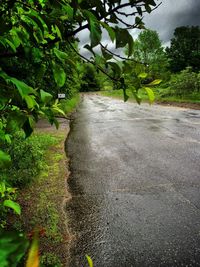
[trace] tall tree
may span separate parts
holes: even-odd
[[[134,41],[132,58],[133,58],[137,61],[144,63],[145,67],[145,70],[148,74],[150,79],[158,78],[165,79],[166,73],[167,73],[168,61],[166,54],[163,49],[161,41],[157,32],[149,29],[145,29],[139,34],[138,38]]]
[[[200,27],[198,26],[193,26],[191,27],[187,26],[183,26],[175,29],[174,34],[174,36],[171,40],[171,47],[166,49],[167,54],[170,60],[170,67],[173,72],[178,72],[186,68],[187,67],[192,67],[193,70],[196,71],[200,70]]]

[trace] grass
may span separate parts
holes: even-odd
[[[109,91],[105,90],[107,91],[101,91],[100,94],[104,96],[113,97],[118,99],[122,99],[123,101],[123,91],[121,90],[107,90]],[[142,100],[146,102],[148,101],[148,97],[146,93],[142,90],[141,89],[139,95],[141,96]],[[129,100],[136,102],[134,97],[130,89],[127,89],[126,92],[129,97]]]
[[[41,168],[39,175],[33,179],[29,185],[19,190],[18,199],[16,200],[20,203],[22,210],[22,217],[13,216],[10,223],[14,229],[25,232],[28,236],[34,229],[38,229],[44,233],[40,238],[41,263],[45,266],[62,266],[60,263],[62,257],[59,255],[58,248],[63,240],[63,228],[60,217],[61,215],[61,205],[62,201],[61,198],[66,194],[64,185],[65,181],[64,171],[59,171],[64,169],[64,166],[60,166],[61,164],[65,165],[65,155],[63,149],[63,140],[65,140],[65,134],[57,132],[57,134],[36,132],[31,138],[35,142],[37,141],[38,145],[44,154],[43,160],[40,162]],[[52,261],[52,264],[48,264]]]
[[[64,114],[68,114],[74,111],[76,107],[80,100],[80,94],[76,94],[73,98],[69,99],[64,99],[60,101],[60,105],[61,109],[66,113]]]
[[[66,219],[63,212],[63,199],[67,194],[65,184],[68,173],[66,167],[66,157],[64,151],[64,141],[66,137],[66,134],[64,130],[48,132],[49,133],[41,133],[41,130],[34,135],[38,142],[43,141],[45,142],[40,145],[45,146],[44,159],[42,171],[40,173],[29,186],[20,190],[18,200],[22,208],[23,217],[14,216],[13,223],[11,222],[17,230],[24,231],[29,235],[35,228],[44,233],[40,237],[40,249],[42,266],[63,266],[64,251],[67,256],[66,240],[69,240],[69,235],[66,226]]]
[[[167,92],[164,92],[170,90],[165,88],[155,87],[157,88],[152,88],[154,92],[155,96],[155,101],[157,102],[161,102],[186,103],[199,104],[200,102],[200,93],[193,94],[186,96],[182,97],[174,96],[167,96]],[[123,91],[121,90],[104,90],[106,91],[101,91],[100,94],[104,96],[113,97],[119,99],[123,99]],[[143,102],[148,102],[148,97],[144,90],[140,90],[139,93],[140,97],[141,97]],[[135,102],[135,99],[133,95],[129,89],[127,89],[127,93],[129,97],[130,100]]]
[[[43,155],[40,165],[41,166],[39,174],[35,177],[33,177],[32,182],[19,190],[18,198],[17,200],[21,206],[23,216],[19,217],[14,214],[10,221],[10,225],[16,230],[24,232],[30,237],[35,229],[37,229],[41,232],[40,239],[40,262],[41,266],[54,266],[58,267],[65,266],[68,261],[69,244],[71,239],[71,236],[67,227],[67,221],[68,219],[64,210],[65,202],[70,196],[67,190],[66,184],[66,180],[69,174],[67,167],[67,160],[64,149],[66,137],[69,131],[69,127],[66,121],[62,119],[60,122],[60,127],[58,130],[45,121],[41,121],[41,122],[33,135],[28,140],[37,144]],[[62,100],[61,104],[64,111],[67,115],[75,109],[80,99],[79,95],[76,95],[75,97],[69,100]]]

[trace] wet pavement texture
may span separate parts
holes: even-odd
[[[158,105],[151,106],[147,104],[139,105],[96,95],[86,95],[75,116],[67,145],[67,152],[71,162],[71,175],[69,181],[69,187],[72,194],[72,198],[65,208],[69,218],[69,225],[76,238],[71,249],[71,262],[70,267],[87,266],[85,259],[85,254],[90,255],[94,262],[94,267],[166,266],[200,266],[200,111],[173,107],[165,107]]]

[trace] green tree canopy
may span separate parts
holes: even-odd
[[[191,67],[195,71],[199,71],[200,69],[200,30],[199,26],[191,26],[193,27],[186,26],[182,26],[184,27],[179,27],[175,29],[174,33],[174,37],[171,40],[171,44],[170,48],[167,48],[166,51],[170,60],[170,67],[173,72],[178,72],[186,68],[187,67]]]
[[[149,29],[145,29],[139,34],[138,38],[134,41],[132,58],[133,58],[138,61],[143,63],[146,67],[146,72],[148,73],[150,78],[154,79],[155,78],[161,78],[163,79],[166,72],[167,71],[168,61],[157,32]]]

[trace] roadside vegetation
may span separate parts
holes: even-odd
[[[149,29],[145,30],[139,34],[138,38],[134,43],[133,55],[132,57],[134,62],[130,63],[131,59],[126,62],[131,66],[132,72],[128,75],[129,83],[127,91],[127,95],[132,99],[135,100],[135,98],[131,91],[133,86],[135,86],[134,77],[137,77],[137,67],[136,69],[134,60],[144,63],[141,67],[146,75],[138,92],[138,96],[144,101],[148,101],[149,99],[148,95],[140,88],[146,86],[144,85],[156,78],[163,80],[160,84],[154,87],[153,90],[155,97],[155,101],[160,102],[164,102],[191,103],[200,104],[200,54],[198,49],[200,34],[200,29],[197,25],[196,27],[180,27],[175,29],[174,37],[171,41],[171,46],[165,50],[162,46],[158,33]],[[106,96],[121,97],[123,96],[123,92],[116,90],[108,80],[102,87],[102,94]]]
[[[64,173],[59,173],[65,164],[64,151],[64,140],[67,134],[67,129],[61,125],[58,132],[47,127],[41,127],[41,131],[36,130],[40,121],[46,121],[57,128],[59,127],[59,117],[67,117],[76,107],[80,99],[79,92],[96,91],[107,91],[111,95],[117,95],[121,94],[126,102],[132,96],[139,103],[147,97],[151,104],[157,96],[163,100],[172,98],[199,102],[199,69],[199,27],[176,29],[171,47],[165,51],[162,47],[157,33],[150,30],[144,30],[143,13],[151,13],[154,9],[159,8],[158,0],[120,1],[110,0],[106,1],[72,0],[53,0],[49,1],[43,0],[12,1],[2,0],[0,7],[1,24],[0,29],[0,182],[0,261],[2,267],[31,266],[55,266],[61,266],[65,260],[67,248],[58,249],[69,241],[69,236],[63,234],[66,219],[63,214],[61,202],[66,194]],[[79,49],[79,40],[77,34],[87,28],[90,33],[89,41],[84,47],[89,53],[88,57],[81,55]],[[124,49],[126,58],[109,50],[107,45],[102,42],[102,31],[107,32],[108,37],[117,49]],[[143,30],[135,43],[128,29],[130,28]],[[122,22],[128,16],[133,16],[132,25]],[[124,12],[124,7],[133,10],[131,14]],[[59,99],[58,94],[64,94],[64,99]],[[41,254],[39,258],[39,247]]]

